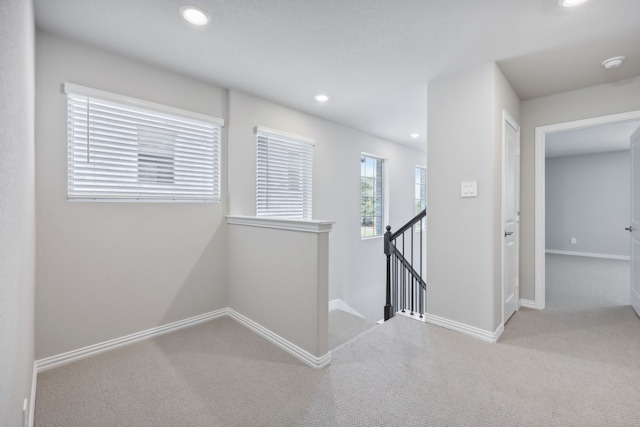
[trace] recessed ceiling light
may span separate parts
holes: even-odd
[[[197,7],[193,6],[183,6],[180,10],[181,14],[185,20],[194,25],[201,26],[206,25],[210,20],[209,15],[201,9]]]
[[[577,6],[587,2],[589,0],[559,0],[559,4],[563,7],[568,8]]]
[[[326,95],[324,94],[320,94],[315,96],[316,101],[321,102],[327,102],[329,99],[330,98]]]
[[[602,65],[605,69],[609,69],[616,68],[622,65],[623,61],[626,59],[625,56],[616,56],[618,57],[614,57],[604,60],[602,63]]]
[[[418,138],[421,135],[418,133],[413,133],[409,135],[411,136],[410,137],[414,139]]]

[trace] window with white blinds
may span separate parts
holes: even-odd
[[[266,216],[307,219],[312,219],[312,170],[314,141],[311,139],[261,127],[256,127],[257,143],[256,200],[257,216]]]
[[[67,94],[68,166],[68,200],[154,201],[220,201],[220,148],[221,128],[224,123],[221,119],[66,83],[63,90]]]

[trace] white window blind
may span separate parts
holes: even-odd
[[[256,127],[257,143],[256,203],[257,216],[269,216],[291,218],[312,219],[312,184],[313,140],[308,138],[294,135],[261,127]]]
[[[63,90],[67,94],[68,164],[68,198],[82,200],[107,200],[192,201],[220,201],[220,137],[223,120],[215,118],[67,83]]]

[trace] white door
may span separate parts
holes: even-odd
[[[631,304],[638,315],[640,315],[640,127],[631,137],[631,224],[629,230],[631,233],[631,294],[630,298]]]
[[[502,218],[503,222],[502,239],[503,237],[502,264],[503,302],[503,322],[507,321],[518,308],[519,244],[519,176],[520,153],[519,126],[507,113],[503,111],[503,188],[502,192],[503,208]]]

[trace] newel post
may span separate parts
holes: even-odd
[[[386,321],[393,317],[393,307],[391,304],[391,245],[391,226],[387,225],[386,228],[386,232],[384,235],[384,251],[386,258],[386,304],[384,308],[384,321]]]

